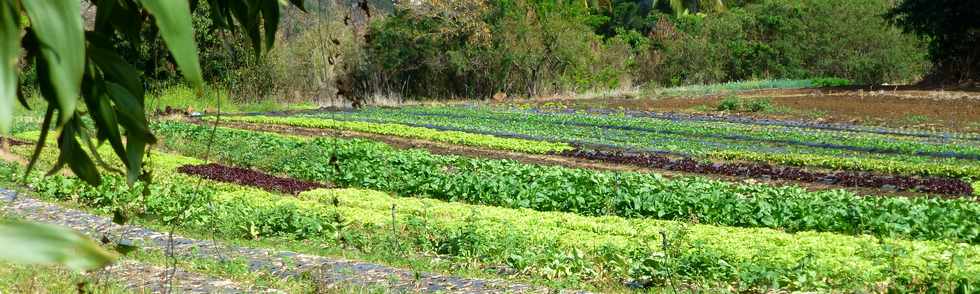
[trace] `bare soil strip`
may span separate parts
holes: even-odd
[[[113,242],[134,245],[145,250],[173,251],[174,256],[204,258],[219,260],[235,259],[247,261],[252,271],[266,271],[283,278],[310,277],[323,289],[341,288],[351,285],[386,288],[396,292],[488,293],[550,293],[547,289],[501,281],[460,278],[393,268],[376,264],[338,259],[276,250],[233,246],[209,241],[197,240],[174,235],[172,244],[167,234],[131,225],[119,225],[106,218],[40,201],[12,191],[0,189],[0,210],[33,221],[65,226],[97,239],[107,238]],[[215,287],[225,285],[215,280],[191,280],[189,286]],[[206,292],[228,292],[215,289]],[[128,271],[125,267],[117,270]],[[129,268],[138,271],[142,268]]]
[[[318,129],[288,126],[270,125],[222,121],[220,126],[225,127],[292,135],[366,139],[385,143],[395,148],[402,149],[424,149],[434,154],[468,156],[495,159],[509,159],[531,164],[547,165],[610,171],[624,171],[657,173],[668,177],[695,176],[707,177],[732,182],[755,182],[773,185],[797,185],[812,191],[817,190],[844,189],[854,192],[859,195],[869,195],[889,197],[934,197],[935,195],[922,193],[897,191],[889,189],[858,187],[847,187],[817,182],[807,182],[773,179],[749,179],[742,177],[728,176],[716,174],[708,174],[692,173],[644,167],[634,165],[613,163],[554,155],[533,155],[524,153],[504,151],[457,145],[428,141],[357,132]],[[199,120],[191,120],[192,123],[206,124]]]

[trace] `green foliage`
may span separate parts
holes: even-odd
[[[497,2],[485,5],[478,2],[450,1],[446,4],[424,4],[422,8],[408,6],[397,9],[395,13],[373,24],[367,36],[366,69],[361,75],[382,89],[392,89],[408,97],[450,98],[455,97],[489,97],[499,92],[515,95],[541,95],[566,91],[582,91],[598,88],[620,87],[630,61],[629,47],[621,43],[606,43],[587,26],[589,15],[580,5],[562,2],[517,0]],[[379,89],[359,89],[371,95]]]
[[[888,12],[887,17],[907,31],[923,36],[929,40],[930,58],[934,65],[933,78],[938,82],[947,81],[951,82],[970,81],[976,82],[980,79],[980,50],[976,50],[980,42],[980,36],[977,32],[980,28],[980,23],[976,22],[980,17],[980,5],[975,1],[938,0],[905,0]]]
[[[264,112],[307,109],[314,109],[318,106],[309,102],[282,103],[271,99],[264,99],[253,102],[247,102],[233,98],[229,90],[219,86],[209,85],[205,87],[200,95],[192,88],[183,84],[179,84],[171,86],[163,87],[148,92],[146,100],[146,107],[148,111],[165,111],[167,107],[181,111],[216,113],[220,104],[221,113]]]
[[[667,179],[655,174],[598,171],[526,164],[508,160],[494,160],[436,155],[420,150],[396,150],[386,145],[367,141],[324,138],[307,141],[271,134],[218,128],[212,157],[238,166],[252,167],[301,179],[332,183],[339,186],[369,188],[405,196],[423,197],[511,208],[529,208],[540,211],[563,211],[589,216],[615,215],[626,217],[651,217],[670,220],[698,219],[700,223],[744,227],[778,228],[792,232],[812,230],[856,234],[869,234],[931,240],[954,240],[975,243],[979,241],[980,205],[970,199],[950,200],[919,198],[863,197],[841,190],[810,192],[798,187],[774,187],[756,184],[736,184],[696,177]],[[199,141],[211,128],[177,123],[157,124],[157,130],[167,138],[166,147],[190,155],[202,155],[208,145]]]
[[[0,3],[0,72],[4,73],[0,78],[0,97],[4,97],[0,102],[0,134],[9,134],[13,123],[13,114],[15,107],[15,100],[5,97],[16,97],[18,93],[19,82],[17,76],[5,73],[14,72],[17,68],[17,61],[20,56],[20,49],[18,45],[20,37],[20,12],[12,2],[6,1]]]
[[[609,216],[592,217],[573,214],[461,204],[423,198],[398,198],[376,191],[352,189],[310,191],[293,198],[235,185],[204,181],[174,172],[178,166],[201,161],[155,152],[154,172],[162,175],[163,181],[153,184],[146,199],[131,199],[141,187],[128,188],[122,178],[106,177],[101,187],[91,187],[76,179],[62,176],[31,177],[32,185],[40,196],[61,201],[72,200],[100,211],[112,211],[116,204],[136,201],[145,204],[145,213],[158,220],[182,213],[187,216],[180,226],[213,232],[220,238],[243,239],[300,240],[312,247],[345,247],[367,252],[386,252],[390,254],[437,255],[457,263],[477,263],[483,265],[505,265],[524,277],[547,279],[571,279],[590,284],[631,282],[658,288],[677,281],[704,289],[735,289],[752,291],[767,289],[810,290],[847,289],[857,291],[886,288],[913,291],[926,288],[947,289],[974,285],[979,269],[974,261],[980,256],[977,246],[930,241],[913,241],[809,232],[788,233],[777,230],[735,228],[638,218],[632,219]],[[0,168],[0,176],[10,177],[9,170]],[[195,184],[204,189],[178,189]],[[191,200],[183,204],[176,204],[174,198]],[[189,205],[185,214],[176,205]]]
[[[44,142],[50,128],[57,131],[61,156],[55,170],[67,165],[78,175],[96,185],[100,178],[94,162],[83,147],[107,141],[125,164],[130,184],[139,176],[145,147],[156,142],[146,125],[143,83],[136,68],[115,50],[121,46],[113,39],[118,37],[132,44],[141,43],[144,39],[155,40],[157,35],[145,36],[142,29],[145,25],[154,29],[166,43],[186,78],[199,90],[204,83],[199,63],[189,1],[93,1],[97,8],[93,29],[88,32],[83,32],[80,4],[69,1],[7,1],[0,5],[0,13],[13,17],[26,15],[30,22],[8,21],[0,23],[4,38],[13,39],[25,35],[19,43],[26,54],[27,63],[35,66],[41,95],[48,103],[39,141]],[[246,4],[209,1],[212,19],[224,29],[242,25],[254,44],[260,43],[259,31],[265,29],[267,46],[271,46],[279,16],[279,2],[275,0],[255,2],[263,6],[249,9]],[[1,53],[8,62],[20,56],[16,48],[5,48]],[[12,112],[8,108],[0,119],[0,127],[9,126]],[[17,76],[18,67],[3,66],[4,77]],[[90,130],[91,126],[81,123],[84,116],[94,121],[94,132]],[[3,81],[3,90],[9,94],[10,79]],[[43,146],[39,145],[32,159],[32,167]],[[13,101],[14,95],[5,95],[5,101]],[[78,109],[79,100],[83,101],[86,109]],[[27,107],[25,97],[20,97],[23,105]],[[256,53],[261,52],[261,47],[255,46]],[[300,7],[302,1],[294,1]]]
[[[774,107],[770,98],[764,98],[744,99],[737,96],[728,96],[720,102],[716,108],[718,111],[741,112],[752,112],[752,113],[773,111]]]
[[[668,25],[656,28],[661,32],[679,31],[675,34],[665,33],[655,46],[661,49],[646,57],[647,67],[660,69],[647,73],[644,78],[665,85],[673,85],[672,80],[679,80],[681,84],[707,83],[766,78],[799,78],[829,76],[842,77],[862,83],[901,82],[916,80],[924,73],[926,68],[921,41],[912,36],[903,34],[884,20],[872,16],[883,14],[891,7],[888,1],[809,0],[805,1],[767,0],[731,9],[726,13],[704,18],[685,16],[677,17]]]
[[[756,98],[748,101],[746,105],[746,110],[749,112],[768,112],[774,109],[771,98]]]
[[[572,142],[614,146],[627,149],[676,152],[706,159],[743,160],[768,162],[797,166],[870,171],[881,173],[979,179],[980,175],[980,164],[973,160],[924,156],[923,152],[930,152],[934,155],[960,154],[967,157],[980,155],[980,148],[964,140],[947,141],[943,144],[907,137],[828,131],[816,131],[804,128],[790,129],[777,126],[756,126],[732,123],[673,120],[613,115],[596,115],[508,110],[488,108],[438,107],[406,107],[398,109],[370,108],[358,112],[321,114],[320,118],[355,120],[366,120],[507,136],[523,136],[531,139],[558,142]],[[748,102],[736,99],[731,101],[743,110]]]
[[[742,101],[739,97],[735,96],[728,96],[720,102],[717,108],[715,108],[719,111],[737,111],[742,108]]]
[[[142,3],[145,9],[154,16],[162,38],[166,42],[172,53],[176,63],[182,70],[183,75],[190,81],[195,88],[203,88],[203,79],[197,53],[197,44],[194,38],[194,31],[191,25],[191,12],[188,2],[182,1],[146,1]],[[274,24],[278,22],[278,15],[275,21],[270,23],[272,31],[275,32]],[[242,19],[243,24],[251,19]],[[256,26],[255,31],[259,31]]]
[[[101,177],[96,164],[106,165],[99,157],[90,155],[95,145],[108,142],[117,158],[121,160],[130,186],[142,176],[143,160],[146,148],[156,141],[147,124],[144,102],[144,85],[137,69],[117,52],[118,44],[112,38],[119,36],[133,44],[142,43],[144,39],[156,40],[157,36],[145,37],[140,29],[145,25],[155,28],[172,53],[175,61],[188,81],[198,89],[204,86],[191,19],[190,1],[159,1],[111,0],[91,1],[97,8],[92,30],[84,31],[80,1],[33,1],[7,0],[0,3],[0,40],[5,41],[0,50],[0,77],[0,131],[8,132],[13,118],[13,100],[19,98],[23,107],[30,107],[22,93],[13,96],[14,78],[19,76],[20,65],[12,66],[24,54],[26,63],[35,70],[39,91],[47,104],[37,145],[28,168],[29,172],[35,166],[52,129],[57,132],[59,155],[50,173],[55,173],[66,165],[79,177],[92,185],[100,185]],[[253,1],[249,3],[209,0],[212,18],[225,29],[241,25],[255,45],[261,42],[260,31],[264,31],[268,48],[273,43],[279,18],[280,1],[276,0]],[[34,246],[40,248],[42,253],[53,253],[67,242],[80,242],[81,238],[70,239],[38,226],[37,233],[51,234],[31,236],[22,234],[24,225],[10,226],[1,236],[18,249]],[[108,260],[83,264],[74,259],[55,256],[47,259],[25,254],[23,262],[65,262],[74,267],[104,265]],[[289,1],[302,9],[302,0]],[[92,254],[90,250],[79,252],[84,258]],[[256,55],[261,52],[261,46],[255,46]],[[26,21],[19,20],[26,15]]]
[[[0,243],[4,244],[4,250],[0,251],[0,259],[25,264],[39,264],[43,265],[60,264],[78,272],[101,268],[115,260],[115,256],[102,248],[91,240],[72,230],[56,226],[8,221],[0,223]]]
[[[0,291],[7,293],[75,293],[81,291],[88,293],[99,293],[114,294],[131,293],[124,283],[98,277],[85,273],[76,272],[56,266],[25,265],[10,263],[0,263]]]
[[[810,154],[765,153],[727,150],[709,152],[708,157],[725,160],[741,160],[760,161],[783,165],[808,166],[835,169],[871,171],[882,173],[927,176],[932,176],[975,179],[980,178],[980,167],[972,165],[947,164],[932,162],[926,162],[916,163],[868,158],[844,158],[837,156]]]
[[[775,80],[758,80],[729,82],[710,84],[691,85],[665,88],[657,89],[653,89],[653,94],[657,96],[692,96],[705,95],[761,89],[795,89],[800,88],[815,87],[815,80],[807,79],[797,80],[777,79]]]
[[[849,86],[854,84],[853,82],[847,79],[835,78],[816,78],[811,80],[813,87],[840,87]]]

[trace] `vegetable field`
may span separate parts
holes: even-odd
[[[618,292],[671,290],[756,292],[779,291],[911,291],[972,292],[980,285],[980,203],[975,189],[980,178],[980,141],[968,134],[938,133],[755,120],[717,121],[694,116],[644,112],[573,111],[481,106],[419,106],[396,108],[370,108],[353,111],[318,111],[165,119],[150,125],[160,142],[149,160],[158,181],[127,186],[125,177],[107,174],[96,188],[68,175],[27,175],[29,190],[46,200],[73,203],[98,213],[119,217],[117,207],[129,205],[150,219],[179,220],[181,233],[208,234],[236,242],[263,240],[305,252],[333,247],[345,253],[392,263],[427,262],[438,272],[460,267],[496,277],[552,287]],[[9,182],[21,177],[17,162],[0,163],[0,177]],[[40,155],[42,168],[56,164],[55,154],[47,150]],[[14,155],[30,156],[31,146],[11,146]],[[18,141],[36,137],[37,131],[18,134]],[[106,157],[113,151],[104,145],[97,150]]]

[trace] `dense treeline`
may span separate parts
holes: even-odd
[[[434,97],[472,96],[486,97],[499,92],[520,95],[534,95],[648,84],[663,86],[774,78],[843,77],[863,83],[910,82],[920,77],[926,68],[922,41],[905,34],[879,17],[890,9],[890,1],[809,0],[805,1],[767,0],[725,7],[713,1],[702,1],[698,13],[672,8],[663,1],[614,1],[606,6],[587,7],[580,2],[510,0],[467,6],[400,7],[393,15],[372,24],[366,39],[366,71],[381,84],[409,96]]]
[[[929,54],[935,68],[925,82],[929,83],[954,83],[967,84],[980,82],[980,33],[980,1],[940,0],[905,0],[886,16],[907,31],[926,37],[929,41]]]
[[[841,77],[865,84],[917,82],[929,71],[927,39],[905,32],[883,16],[895,7],[892,0],[803,0],[676,1],[634,0],[589,1],[538,0],[450,1],[401,1],[393,6],[384,1],[317,0],[309,3],[308,13],[285,11],[280,47],[264,56],[250,56],[245,36],[216,29],[208,22],[206,5],[197,6],[198,40],[202,48],[202,67],[214,83],[232,90],[232,95],[244,101],[266,97],[292,97],[300,99],[364,98],[379,97],[434,98],[529,96],[651,86],[668,86],[756,79]],[[177,76],[158,43],[132,49],[134,59],[142,60],[147,76],[161,80]]]

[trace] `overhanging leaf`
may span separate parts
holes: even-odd
[[[100,72],[94,69],[95,65],[90,65],[91,69],[87,71],[82,84],[82,97],[86,105],[92,119],[95,123],[97,137],[100,144],[107,140],[120,158],[124,158],[125,152],[122,141],[115,110],[110,103],[111,100],[106,96],[104,77]],[[98,157],[96,161],[101,161]]]
[[[136,181],[140,174],[144,154],[147,145],[155,143],[155,139],[148,129],[143,107],[140,102],[121,86],[110,82],[107,85],[107,92],[115,103],[119,116],[119,123],[125,127],[128,133],[126,145],[126,157],[121,157],[127,166],[127,181],[131,185]]]
[[[94,242],[78,233],[65,228],[55,226],[29,223],[14,222],[12,223],[0,223],[0,244],[4,244],[4,249],[0,251],[0,259],[12,262],[26,264],[60,264],[77,271],[84,271],[102,268],[115,260],[116,256],[103,249]]]
[[[40,155],[45,145],[48,135],[52,121],[55,109],[54,105],[49,104],[48,108],[46,110],[42,123],[39,137],[34,150],[32,154],[28,165],[25,173],[24,174],[24,179],[28,179],[27,178],[33,170],[34,167],[40,158]]]
[[[270,50],[274,45],[276,37],[276,32],[278,28],[278,23],[280,16],[279,0],[264,0],[261,7],[266,41],[266,51]]]
[[[200,66],[198,62],[197,45],[194,36],[190,9],[188,1],[170,0],[141,0],[143,7],[153,15],[162,37],[167,45],[186,79],[197,89],[203,89],[203,79]]]
[[[290,4],[291,3],[302,11],[305,12],[306,12],[305,6],[304,3],[306,1],[302,0],[289,0]]]
[[[112,51],[100,48],[90,47],[89,52],[92,61],[95,62],[102,71],[106,79],[117,83],[123,86],[142,102],[142,98],[144,95],[144,86],[139,77],[140,71],[126,61],[120,56]]]
[[[58,139],[60,152],[59,157],[53,168],[49,171],[49,175],[57,171],[66,164],[67,164],[77,177],[83,180],[92,186],[97,186],[101,184],[101,178],[94,163],[82,147],[78,140],[78,136],[77,132],[85,132],[78,116],[76,116],[62,127],[62,132]]]
[[[20,12],[17,10],[12,1],[2,0],[0,3],[0,134],[9,134],[13,118],[13,112],[18,95],[17,90],[18,85],[17,76],[17,63],[20,53],[20,35],[22,31],[20,25]]]
[[[140,32],[142,31],[145,17],[139,10],[139,8],[133,0],[110,0],[96,2],[97,8],[94,32],[111,35],[114,30],[119,32],[124,38],[133,44],[140,44]]]
[[[32,28],[40,45],[41,56],[46,60],[48,65],[47,74],[38,78],[49,81],[54,91],[55,98],[59,106],[59,125],[68,121],[74,115],[80,90],[80,85],[85,62],[84,43],[80,2],[76,0],[48,0],[46,1],[20,1],[30,19]]]

